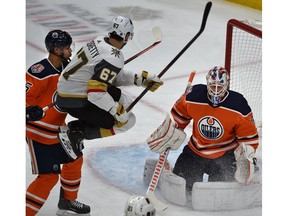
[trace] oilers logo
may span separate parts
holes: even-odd
[[[206,116],[202,118],[201,118],[198,123],[198,129],[200,133],[203,137],[207,139],[216,140],[218,139],[223,135],[224,131],[223,127],[220,122],[219,120],[212,116]]]

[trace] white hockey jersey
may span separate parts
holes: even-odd
[[[82,47],[73,58],[72,60],[59,77],[57,104],[62,107],[83,107],[87,102],[88,96],[90,93],[97,97],[103,97],[107,98],[108,106],[113,106],[114,101],[107,91],[108,87],[112,85],[116,86],[131,85],[134,83],[134,73],[125,71],[123,70],[124,64],[124,57],[122,51],[108,43],[108,37],[102,36],[96,38]]]

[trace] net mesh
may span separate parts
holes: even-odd
[[[260,37],[255,35],[256,34],[251,33],[251,29],[257,29],[262,32],[262,24],[260,21],[256,21],[244,20],[246,21],[240,21],[250,27],[244,28],[239,28],[233,25],[231,45],[230,88],[232,90],[234,90],[244,95],[248,102],[253,112],[255,122],[258,128],[262,126],[262,33]]]

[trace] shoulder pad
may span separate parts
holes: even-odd
[[[246,115],[250,113],[251,111],[251,109],[247,101],[243,95],[237,92],[230,90],[229,89],[229,93],[228,97],[219,105],[239,112],[243,115]]]
[[[47,59],[43,59],[42,61],[38,62],[30,67],[28,70],[28,73],[38,78],[44,78],[51,75],[55,74],[59,74],[59,72],[53,67],[51,65],[48,61]]]
[[[189,92],[186,96],[186,100],[188,101],[202,103],[208,103],[207,93],[207,89],[206,85],[201,84],[197,84],[192,86]]]

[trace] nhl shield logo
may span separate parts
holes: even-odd
[[[219,120],[212,116],[206,116],[202,118],[201,118],[198,123],[198,129],[200,133],[203,137],[207,139],[216,140],[220,138],[223,134],[224,130]]]

